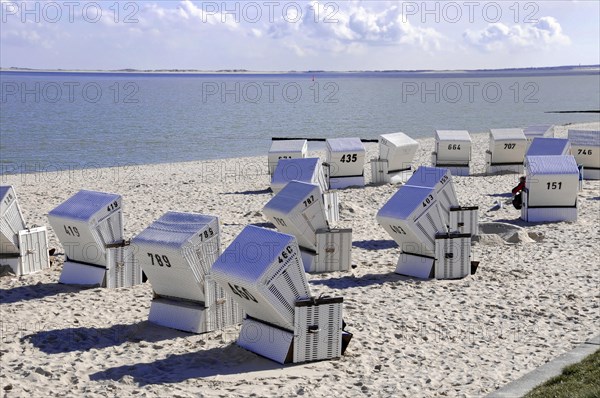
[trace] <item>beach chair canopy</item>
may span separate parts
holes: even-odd
[[[124,232],[122,208],[122,197],[118,194],[81,190],[48,213],[49,221],[54,231],[64,248],[67,260],[88,264],[106,266],[106,253],[107,245],[121,243],[124,239]]]
[[[366,151],[365,147],[360,138],[352,137],[344,138],[332,138],[326,140],[327,156],[327,162],[330,168],[330,177],[349,177],[362,176],[364,172],[365,157]]]
[[[296,236],[298,243],[301,247],[316,250],[317,246],[316,233],[318,229],[328,227],[325,208],[319,185],[295,181],[291,181],[267,203],[263,209],[263,212],[268,220],[274,224],[279,231]]]
[[[215,216],[192,213],[185,213],[169,211],[155,221],[133,239],[131,243],[137,258],[155,293],[161,296],[178,298],[201,302],[206,301],[205,280],[213,264],[220,254],[220,241],[219,220]]]
[[[214,264],[211,277],[237,300],[238,304],[245,310],[248,316],[288,329],[293,331],[295,306],[297,300],[306,299],[310,297],[309,287],[301,260],[298,244],[294,236],[267,229],[254,226],[247,226],[223,252]]]
[[[1,219],[0,224],[0,254],[17,254],[20,252],[19,247],[19,231],[26,229],[26,224],[19,205],[16,194],[13,186],[0,186],[0,215]]]
[[[379,159],[388,161],[388,173],[390,173],[410,169],[416,152],[419,147],[419,143],[400,131],[399,133],[385,134],[379,136]]]

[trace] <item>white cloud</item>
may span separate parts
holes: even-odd
[[[466,43],[481,50],[489,52],[495,51],[506,50],[510,51],[514,50],[536,48],[551,48],[556,46],[569,45],[571,42],[570,38],[564,33],[560,24],[554,17],[547,16],[540,18],[536,24],[524,27],[520,25],[508,26],[502,23],[489,24],[487,28],[477,31],[466,30],[462,37]]]
[[[598,59],[597,26],[583,16],[594,14],[587,8],[581,10],[559,5],[559,2],[540,3],[544,7],[553,7],[537,15],[537,24],[513,24],[511,19],[485,26],[483,20],[477,26],[464,19],[460,23],[433,23],[403,17],[399,1],[290,2],[301,8],[302,15],[296,22],[295,7],[287,8],[288,16],[283,15],[287,2],[277,2],[271,16],[265,2],[257,2],[263,15],[255,21],[248,20],[256,15],[255,8],[247,6],[250,2],[227,2],[226,11],[222,2],[191,1],[191,0],[134,2],[139,9],[125,8],[126,2],[119,2],[121,7],[116,11],[113,2],[97,2],[103,10],[101,22],[91,23],[82,17],[82,5],[76,7],[73,22],[64,11],[62,19],[55,24],[43,20],[36,24],[30,19],[23,24],[18,12],[6,16],[7,22],[1,25],[2,64],[55,67],[95,68],[198,68],[198,69],[232,69],[286,70],[287,69],[406,69],[455,68],[465,67],[465,63],[478,67],[526,66],[557,62],[570,63],[572,59]],[[229,12],[237,3],[241,11],[247,9],[240,20]],[[20,2],[1,0],[3,6],[28,4],[31,9],[31,0]],[[560,52],[542,51],[562,46]],[[560,15],[560,23],[555,18],[539,15]],[[519,53],[519,57],[507,57],[506,54]],[[126,24],[127,17],[136,21]]]
[[[437,50],[444,38],[439,32],[432,28],[415,27],[402,17],[401,8],[395,5],[381,11],[375,11],[362,5],[366,3],[355,2],[344,5],[344,9],[335,12],[323,2],[313,1],[305,7],[302,19],[298,22],[292,23],[282,18],[268,28],[268,35],[275,39],[293,38],[293,45],[297,45],[299,39],[303,40],[304,45],[316,49],[327,49],[331,51],[347,51],[350,46],[353,51],[359,51],[358,47],[377,46],[399,46],[403,45],[414,46],[426,51]]]

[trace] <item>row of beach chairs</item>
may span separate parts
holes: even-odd
[[[522,174],[526,156],[566,155],[572,154],[580,167],[583,179],[600,179],[600,130],[569,130],[567,139],[554,138],[553,126],[534,126],[529,128],[491,129],[489,136],[489,148],[486,152],[486,174],[494,174],[500,172],[510,172]],[[292,179],[316,182],[325,189],[333,190],[365,185],[364,167],[366,150],[360,138],[333,138],[327,140],[326,161],[322,164],[314,159],[299,161],[307,156],[307,140],[273,141],[269,152],[268,161],[272,190],[276,192]],[[404,182],[413,174],[413,161],[419,146],[418,142],[403,133],[383,134],[379,138],[379,157],[371,160],[371,183],[375,184]],[[432,155],[431,166],[449,168],[454,176],[466,176],[471,174],[471,159],[472,149],[470,133],[465,130],[436,130],[435,135],[435,149]]]

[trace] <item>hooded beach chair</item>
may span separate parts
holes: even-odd
[[[342,313],[343,299],[339,297],[315,298],[311,296],[298,245],[294,236],[254,226],[247,226],[242,231],[216,261],[212,270],[212,276],[238,303],[246,313],[237,342],[241,347],[280,363],[297,363],[329,359],[341,356],[351,336],[343,330]]]
[[[328,222],[333,226],[339,219],[339,197],[337,191],[329,190],[328,180],[325,173],[325,169],[319,158],[304,158],[300,159],[280,159],[271,180],[271,189],[275,195],[286,186],[291,181],[298,181],[318,185],[325,205]]]
[[[58,283],[82,285],[95,285],[111,288],[131,286],[142,282],[142,273],[134,258],[134,254],[124,237],[122,196],[116,194],[85,190],[81,190],[48,213],[49,222],[62,245],[65,253],[65,259],[62,272]]]
[[[212,331],[241,322],[242,312],[231,296],[211,279],[211,267],[220,254],[220,242],[219,221],[217,217],[192,213],[183,213],[169,211],[132,239],[131,245],[137,254],[138,260],[152,286],[154,294],[149,313],[149,321],[162,326],[194,333],[203,333]]]
[[[571,155],[554,155],[552,156],[527,156],[525,160],[525,169],[526,181],[522,196],[521,219],[530,222],[544,222],[577,221],[577,200],[579,184],[579,171],[575,158]]]
[[[46,227],[41,227],[29,228],[27,227],[18,202],[15,190],[12,186],[0,186],[0,264],[10,266],[15,275],[23,275],[39,271],[49,267],[49,257],[47,232]]]
[[[470,234],[474,236],[478,234],[478,212],[479,208],[476,206],[460,206],[459,201],[454,186],[450,169],[446,168],[441,168],[422,166],[418,168],[405,185],[434,188],[437,195],[439,205],[441,209],[445,223],[450,232],[456,232]]]
[[[535,125],[524,128],[523,131],[528,142],[528,146],[530,145],[534,138],[538,137],[541,138],[554,138],[554,125]]]
[[[435,150],[432,154],[432,166],[439,167],[449,168],[452,174],[456,176],[466,176],[470,174],[471,148],[471,138],[467,130],[436,130],[435,135]]]
[[[405,182],[412,174],[412,165],[416,152],[419,147],[419,143],[400,131],[399,133],[387,134],[380,135],[379,140],[379,158],[371,160],[371,179],[373,184],[378,184],[391,183],[393,184]]]
[[[280,159],[289,159],[306,158],[307,154],[307,140],[273,140],[268,155],[268,163],[269,175],[272,176]]]
[[[342,189],[354,186],[362,188],[365,184],[364,170],[366,150],[360,138],[352,137],[350,138],[331,138],[326,140],[327,155],[326,157],[328,184],[331,189]]]
[[[351,263],[352,229],[331,229],[328,222],[326,208],[318,185],[293,181],[288,184],[264,206],[263,211],[266,218],[274,224],[279,231],[295,236],[300,247],[304,269],[308,272],[348,271]]]
[[[568,130],[568,138],[571,144],[571,151],[578,165],[583,167],[582,175],[583,179],[592,180],[600,180],[600,130]]]
[[[422,187],[403,185],[384,205],[378,212],[376,217],[378,222],[390,235],[399,246],[401,251],[395,272],[399,274],[421,278],[452,279],[465,277],[471,273],[470,251],[471,245],[471,234],[454,232],[449,232],[444,219],[443,212],[439,202],[439,197],[435,187]]]
[[[527,139],[522,129],[514,128],[506,129],[491,129],[489,137],[489,149],[486,153],[486,174],[492,174],[500,172],[511,172],[521,174],[523,173],[523,166],[524,158],[528,145]]]

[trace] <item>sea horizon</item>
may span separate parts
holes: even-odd
[[[318,138],[353,137],[375,139],[381,134],[401,131],[415,139],[431,137],[436,129],[456,129],[483,134],[491,128],[521,128],[538,124],[558,125],[598,121],[600,71],[564,66],[559,68],[509,71],[504,70],[461,72],[355,72],[233,73],[168,73],[45,71],[0,71],[2,91],[0,175],[32,173],[42,170],[88,169],[128,165],[162,164],[258,156],[268,153],[271,137],[295,137]]]
[[[498,73],[502,74],[507,73],[513,75],[520,72],[526,76],[530,74],[536,75],[567,74],[600,74],[600,64],[591,64],[589,65],[564,65],[529,67],[495,68],[455,69],[375,69],[353,70],[255,70],[242,68],[226,69],[197,69],[175,68],[144,69],[132,68],[108,69],[46,68],[12,67],[0,67],[0,73],[8,72],[29,73],[79,73],[142,74],[155,74],[212,75],[216,74],[223,75],[301,75],[306,74],[311,75],[315,74],[336,75],[375,74],[413,75],[441,77],[438,75],[455,74]]]

